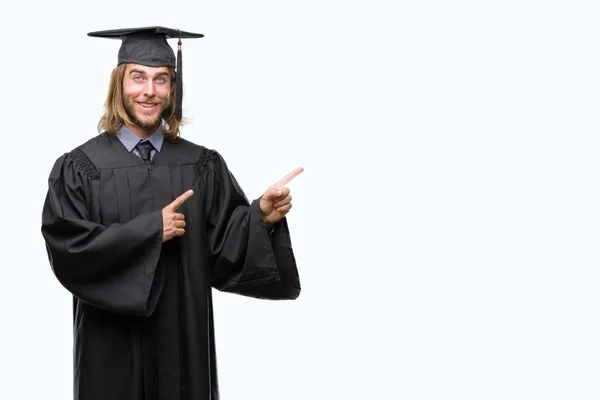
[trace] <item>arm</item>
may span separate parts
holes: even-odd
[[[154,309],[162,288],[162,279],[154,279],[162,272],[158,265],[162,244],[162,219],[161,210],[143,214],[125,224],[102,225],[89,220],[87,204],[90,194],[90,180],[97,171],[83,168],[72,155],[64,155],[57,160],[49,177],[49,187],[42,214],[42,234],[45,240],[49,260],[54,273],[61,284],[75,296],[84,302],[111,312],[143,316],[149,316]]]
[[[207,198],[206,211],[208,218],[208,244],[211,257],[213,286],[222,291],[258,298],[271,299],[296,299],[300,292],[300,282],[286,220],[283,218],[273,223],[271,235],[260,206],[260,199],[254,201],[250,204],[237,182],[228,169],[225,162],[218,153],[213,152],[206,167],[205,176]]]

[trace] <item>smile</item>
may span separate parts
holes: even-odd
[[[138,103],[141,107],[147,109],[151,109],[157,105],[158,104],[152,103],[140,103],[142,102]]]

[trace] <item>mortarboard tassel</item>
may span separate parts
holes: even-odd
[[[182,79],[182,43],[179,37],[178,46],[177,57],[176,80],[176,117],[178,121],[182,121],[182,100],[183,96]]]

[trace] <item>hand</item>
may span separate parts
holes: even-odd
[[[162,241],[163,243],[171,239],[176,236],[182,236],[185,232],[185,218],[183,214],[175,212],[179,207],[193,195],[193,190],[189,190],[174,200],[173,202],[162,209],[163,223],[163,237]]]
[[[260,208],[263,215],[264,222],[268,224],[273,224],[282,219],[290,210],[292,206],[291,201],[290,189],[284,186],[303,171],[303,168],[296,168],[281,179],[268,189],[264,193],[260,200]]]

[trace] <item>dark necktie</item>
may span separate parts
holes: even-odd
[[[153,150],[153,145],[148,141],[142,141],[144,142],[139,142],[136,146],[139,152],[141,157],[144,161],[149,162],[150,160],[150,156],[152,148]]]

